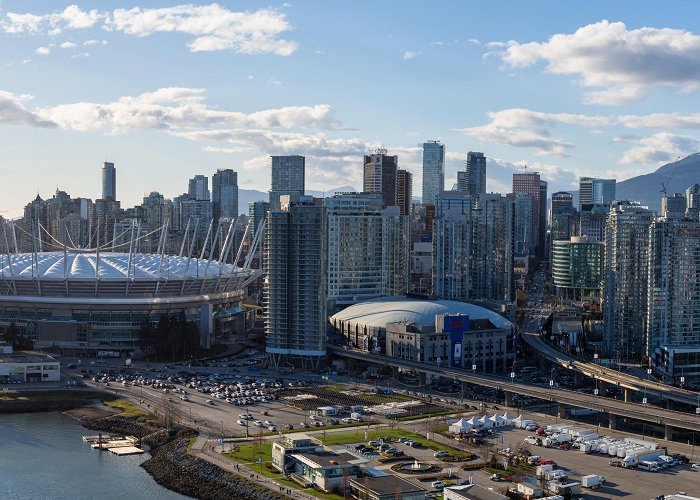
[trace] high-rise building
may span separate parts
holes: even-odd
[[[662,194],[661,207],[661,216],[667,219],[680,219],[685,217],[687,200],[685,195],[680,193],[675,193],[669,196],[665,192]]]
[[[218,220],[222,218],[229,219],[234,219],[239,215],[238,204],[238,196],[237,173],[231,169],[219,169],[212,177],[212,192],[213,212],[214,220]]]
[[[560,240],[568,240],[574,235],[578,233],[573,232],[577,226],[577,213],[573,206],[573,194],[566,192],[557,192],[552,194],[549,225],[550,227],[550,235],[551,241]]]
[[[686,210],[697,215],[700,208],[700,185],[696,183],[688,187],[685,192],[686,198]]]
[[[404,295],[408,289],[410,240],[408,227],[410,222],[409,216],[401,214],[396,206],[383,208],[381,193],[345,193],[323,199],[328,215],[328,306],[330,310],[381,296]]]
[[[590,239],[601,242],[605,241],[605,231],[610,205],[594,204],[587,204],[582,206],[579,216],[579,225],[578,232],[571,235],[587,236]]]
[[[363,192],[374,193],[381,193],[383,206],[395,206],[397,197],[397,180],[398,160],[398,156],[389,156],[384,148],[373,151],[370,155],[364,155],[363,188]]]
[[[459,191],[445,191],[437,196],[436,203],[436,212],[433,227],[433,294],[437,299],[452,300],[468,300],[470,291],[470,255],[473,235],[472,224],[472,208],[473,200],[471,196]]]
[[[563,210],[573,207],[573,195],[568,192],[557,192],[552,194],[551,202],[550,223],[550,227],[552,221],[557,213]]]
[[[102,200],[116,200],[116,169],[113,162],[104,162],[102,170]]]
[[[700,346],[700,288],[697,277],[700,273],[700,222],[696,220],[683,220],[658,218],[651,225],[648,263],[649,267],[648,300],[648,318],[646,324],[646,356],[653,359],[658,357],[658,351],[662,346],[687,348]]]
[[[513,193],[518,194],[526,194],[532,196],[533,200],[532,209],[531,226],[528,232],[528,241],[534,243],[534,254],[539,259],[543,259],[545,255],[546,227],[546,220],[547,183],[541,180],[538,172],[513,173]]]
[[[599,297],[601,291],[603,264],[603,244],[591,238],[575,236],[568,240],[552,240],[552,270],[553,282],[558,296],[568,299],[581,301],[584,297]]]
[[[209,201],[211,199],[210,194],[208,183],[208,177],[201,175],[194,175],[196,176],[189,180],[188,187],[188,194],[192,199],[197,200],[205,200]]]
[[[397,170],[397,189],[396,193],[397,203],[396,203],[399,207],[401,215],[410,215],[412,210],[412,180],[413,178],[411,173],[405,170]]]
[[[473,233],[470,254],[470,260],[471,282],[469,296],[470,300],[513,301],[513,214],[512,205],[508,199],[498,194],[482,194],[476,197],[472,212],[472,229]]]
[[[622,201],[612,205],[608,216],[605,237],[604,304],[604,340],[609,354],[619,358],[634,360],[640,360],[646,349],[645,335],[647,320],[649,245],[649,231],[654,215],[648,208],[632,202]]]
[[[265,318],[266,342],[266,352],[270,354],[273,364],[277,366],[294,358],[315,368],[326,356],[326,290],[327,274],[326,269],[327,225],[326,208],[315,203],[311,197],[282,195],[282,210],[270,210],[266,225],[264,268],[265,273],[263,306]]]
[[[305,157],[298,155],[290,155],[286,156],[271,156],[271,187],[269,194],[270,210],[280,210],[280,198],[282,195],[299,196],[303,196],[305,192]]]
[[[469,194],[474,196],[486,193],[486,158],[483,152],[475,152],[469,151],[467,155],[465,175],[466,179],[466,187],[465,191]]]
[[[445,146],[438,141],[429,141],[423,144],[422,185],[422,203],[434,205],[437,195],[444,191],[445,175]]]
[[[579,212],[584,204],[610,204],[615,200],[616,192],[616,179],[601,179],[589,177],[581,177],[579,184]]]

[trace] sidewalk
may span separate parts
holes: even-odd
[[[308,494],[296,488],[291,488],[272,479],[264,476],[255,471],[251,466],[238,463],[221,456],[220,452],[216,450],[219,446],[216,440],[207,439],[203,434],[199,434],[189,453],[194,456],[213,464],[231,473],[246,477],[273,491],[283,494],[291,498],[310,500],[318,500],[318,497]]]

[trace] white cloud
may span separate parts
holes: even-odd
[[[19,124],[29,125],[41,127],[54,127],[56,124],[41,117],[36,113],[26,108],[25,104],[32,99],[32,96],[26,95],[20,95],[5,91],[0,90],[0,123]]]
[[[82,45],[86,46],[99,45],[106,45],[109,43],[105,40],[92,39],[83,42]]]
[[[660,29],[647,27],[628,30],[624,23],[603,21],[579,28],[574,34],[556,34],[545,42],[518,43],[512,40],[501,54],[503,61],[513,67],[527,67],[542,61],[546,62],[546,71],[554,74],[579,75],[582,87],[600,87],[602,91],[594,91],[585,95],[585,102],[608,105],[621,104],[638,99],[655,86],[672,86],[684,91],[691,91],[697,88],[697,82],[700,75],[700,36],[683,30],[667,28]]]
[[[404,60],[410,60],[420,56],[423,53],[420,51],[405,51],[403,57]]]
[[[71,59],[75,59],[88,58],[90,57],[90,53],[86,52],[82,52],[80,53],[72,54]]]
[[[249,80],[253,80],[254,79],[254,75],[248,75],[247,79]]]
[[[700,113],[685,115],[678,113],[655,113],[646,115],[624,115],[619,117],[619,121],[625,126],[629,128],[646,128],[669,129],[700,129]]]
[[[143,37],[156,33],[175,32],[187,34],[195,37],[187,45],[192,52],[207,51],[230,50],[244,54],[271,53],[284,56],[292,54],[298,46],[295,42],[277,38],[281,34],[291,29],[284,13],[274,9],[262,9],[252,12],[233,12],[217,4],[198,6],[189,4],[165,8],[145,9],[137,7],[130,9],[115,9],[106,23],[107,27],[115,31],[121,31],[128,35]]]
[[[4,32],[12,34],[42,34],[57,35],[65,30],[90,28],[101,22],[106,31],[118,31],[131,36],[144,37],[159,33],[181,33],[194,37],[186,44],[192,52],[230,50],[243,54],[270,53],[283,56],[291,55],[297,48],[296,42],[278,38],[281,34],[292,29],[285,14],[276,9],[266,8],[250,12],[235,12],[215,3],[208,5],[198,5],[186,4],[163,8],[146,8],[116,9],[111,12],[94,10],[84,11],[72,4],[61,12],[42,15],[8,12],[0,22],[0,27]],[[101,43],[96,40],[88,40],[87,45]]]
[[[295,106],[264,110],[247,114],[234,111],[222,111],[208,107],[204,102],[203,89],[170,87],[135,96],[124,96],[113,102],[105,103],[80,102],[36,109],[36,115],[65,129],[81,131],[93,131],[102,130],[112,133],[119,133],[137,129],[160,129],[169,130],[192,129],[208,129],[219,126],[246,128],[296,128],[337,129],[342,125],[335,119],[333,108],[329,105]]]
[[[618,143],[624,142],[633,143],[633,147],[624,152],[619,162],[621,164],[655,164],[672,161],[679,157],[684,157],[691,153],[697,152],[700,147],[700,143],[695,138],[685,135],[678,135],[665,132],[661,132],[647,137],[639,138],[626,137],[623,141],[616,137]]]
[[[279,80],[273,78],[269,78],[267,82],[267,85],[274,86],[281,86],[282,84],[283,83]]]
[[[35,51],[36,54],[39,55],[45,56],[50,54],[50,47],[46,47],[42,46],[43,47],[38,47]]]
[[[71,49],[77,47],[77,44],[68,41],[60,44],[59,47],[63,49]]]
[[[94,27],[101,20],[107,15],[96,10],[84,11],[75,5],[70,5],[62,11],[44,15],[24,14],[9,12],[5,15],[5,19],[0,22],[0,28],[7,33],[13,34],[24,33],[40,33],[47,32],[53,35],[59,34],[65,29],[82,29]]]
[[[608,125],[610,120],[605,117],[563,113],[545,113],[522,108],[512,108],[488,113],[491,122],[482,126],[466,128],[458,130],[466,135],[476,137],[482,141],[508,145],[516,147],[531,147],[536,149],[538,155],[561,156],[568,156],[568,151],[575,146],[559,138],[553,137],[549,129],[560,123],[588,127],[598,127]]]

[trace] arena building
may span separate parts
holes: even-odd
[[[516,326],[499,314],[472,303],[443,300],[430,301],[404,297],[386,297],[353,305],[331,316],[329,321],[336,335],[341,335],[344,342],[353,347],[402,359],[454,367],[478,370],[484,372],[497,372],[510,371],[515,359]]]
[[[33,340],[35,349],[57,350],[67,354],[97,355],[100,351],[113,356],[131,355],[138,347],[139,329],[145,320],[156,324],[161,316],[184,313],[188,319],[199,323],[202,344],[206,347],[213,334],[236,329],[235,322],[240,321],[245,287],[262,274],[260,270],[251,269],[247,258],[243,267],[211,259],[157,254],[86,251],[65,248],[57,252],[7,253],[0,255],[0,334],[13,322],[21,333]]]

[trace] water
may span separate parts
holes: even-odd
[[[99,432],[83,428],[75,420],[60,413],[0,414],[0,498],[4,500],[59,500],[63,499],[80,500],[138,499],[167,500],[189,498],[168,490],[157,484],[139,464],[148,459],[148,454],[119,457],[106,451],[93,450],[88,443],[82,441],[82,435],[95,435]]]

